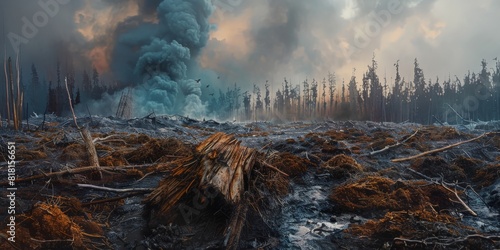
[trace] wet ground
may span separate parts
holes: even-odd
[[[87,166],[85,151],[78,133],[69,119],[47,117],[42,128],[43,118],[30,119],[30,129],[22,133],[0,128],[1,142],[0,172],[2,185],[0,204],[2,208],[10,206],[6,189],[8,169],[6,148],[9,142],[16,142],[17,152],[16,176],[23,182],[16,183],[16,243],[9,242],[5,227],[9,221],[6,210],[0,212],[0,249],[49,249],[53,247],[72,249],[216,249],[224,246],[223,233],[213,232],[213,236],[201,239],[197,236],[213,218],[206,214],[194,221],[168,224],[155,223],[155,218],[145,216],[143,200],[169,172],[172,162],[187,155],[194,146],[216,132],[232,134],[246,146],[258,150],[269,157],[269,163],[290,175],[287,192],[276,198],[276,204],[269,205],[269,211],[259,211],[263,217],[247,221],[249,230],[242,232],[240,248],[248,249],[499,249],[500,210],[500,135],[492,134],[468,143],[409,161],[395,162],[390,160],[411,156],[474,138],[484,133],[499,131],[500,123],[492,122],[478,126],[425,126],[407,123],[403,124],[345,121],[325,121],[274,123],[265,122],[239,123],[194,120],[178,116],[159,117],[125,120],[108,117],[90,117],[78,119],[79,124],[88,126],[94,138],[101,165],[109,167],[104,173],[104,179],[97,178],[95,171],[69,172]],[[124,192],[108,191],[76,186],[78,183],[118,189],[137,189]],[[43,231],[38,224],[67,225],[60,230]],[[52,176],[47,174],[67,170],[61,174]]]

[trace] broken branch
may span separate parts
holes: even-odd
[[[369,156],[373,156],[373,155],[381,153],[390,149],[393,148],[397,147],[403,144],[410,139],[416,135],[419,131],[420,130],[416,130],[414,133],[407,138],[401,141],[396,143],[396,144],[386,146],[382,149],[368,153],[367,155]]]
[[[477,238],[489,240],[499,240],[500,236],[491,235],[489,236],[477,234],[472,234],[474,235],[469,235],[465,237],[459,238],[442,238],[432,237],[425,239],[422,240],[408,239],[397,237],[392,240],[396,241],[400,241],[408,243],[417,243],[427,245],[435,244],[438,245],[448,246],[454,244],[463,242],[471,238]]]
[[[478,140],[484,137],[489,136],[495,134],[500,134],[499,132],[489,132],[481,135],[477,137],[464,141],[460,142],[450,145],[440,148],[424,152],[417,155],[412,156],[404,158],[400,158],[391,160],[393,162],[400,162],[407,161],[421,157],[427,155],[444,151],[461,145],[464,144]]]
[[[73,174],[85,172],[95,170],[95,166],[87,166],[85,167],[76,168],[72,169],[68,169],[56,172],[48,173],[44,173],[24,178],[22,178],[16,179],[16,183],[20,183],[48,177],[59,176],[67,174]],[[136,169],[138,168],[149,167],[154,165],[156,164],[146,164],[144,165],[131,165],[127,166],[111,167],[101,167],[102,170],[111,171],[124,171],[124,169],[132,168]],[[6,185],[9,183],[7,182],[0,182],[0,185]]]
[[[100,186],[93,185],[89,184],[77,184],[78,187],[86,188],[90,188],[100,190],[114,192],[122,193],[125,192],[150,192],[154,190],[153,188],[136,188],[122,189],[118,189]]]
[[[477,213],[472,210],[459,196],[456,191],[452,190],[443,183],[440,184],[447,190],[453,193],[458,200],[471,215],[476,216],[477,216]]]
[[[286,173],[275,167],[268,163],[264,161],[259,161],[262,165],[276,171],[281,174],[287,177],[288,177],[290,176]]]
[[[456,191],[457,190],[453,190],[446,185],[444,181],[438,182],[430,177],[429,177],[410,168],[406,169],[409,170],[414,173],[426,179],[430,182],[437,185],[441,185],[444,188],[450,192],[452,192],[458,200],[471,215],[476,216],[477,216],[477,213],[475,212],[461,199]]]

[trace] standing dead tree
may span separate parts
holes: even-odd
[[[129,119],[131,118],[132,110],[132,100],[131,91],[129,88],[127,91],[122,93],[117,110],[116,115],[119,118]]]
[[[11,125],[10,124],[11,115],[10,114],[10,110],[9,91],[9,83],[7,71],[7,62],[6,53],[6,49],[4,49],[4,63],[3,61],[4,70],[5,82],[6,106],[7,126]]]
[[[88,156],[89,165],[94,167],[98,170],[101,180],[102,178],[102,172],[100,167],[98,158],[95,146],[91,135],[89,131],[89,130],[84,127],[80,127],[77,122],[77,120],[73,107],[70,92],[68,87],[67,78],[65,78],[65,85],[68,97],[71,112],[72,112],[73,119],[74,123],[78,130],[79,131],[84,143]]]
[[[23,102],[24,94],[22,88],[21,89],[20,77],[19,54],[17,54],[16,63],[16,77],[14,77],[12,62],[10,56],[4,63],[4,68],[6,91],[6,98],[7,118],[7,122],[8,126],[10,126],[12,118],[14,129],[18,130],[22,128],[22,122]]]

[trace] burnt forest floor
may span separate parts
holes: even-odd
[[[21,132],[0,128],[0,192],[0,249],[224,249],[228,227],[224,224],[230,212],[217,196],[207,205],[196,204],[206,196],[194,194],[192,200],[182,200],[184,209],[177,220],[164,223],[149,212],[143,201],[165,177],[171,175],[176,161],[192,155],[197,145],[217,132],[233,135],[243,145],[265,155],[267,164],[281,171],[274,174],[258,173],[266,183],[274,182],[273,201],[258,201],[261,206],[247,216],[238,248],[245,249],[500,249],[500,130],[500,122],[491,122],[476,126],[445,126],[348,121],[222,123],[214,121],[199,121],[179,116],[159,116],[126,120],[95,116],[78,119],[78,123],[87,127],[91,132],[102,169],[102,178],[94,168],[88,168],[87,152],[78,131],[70,118],[48,117],[45,122],[40,118],[30,119],[30,127]],[[8,175],[8,142],[16,142],[15,244],[8,241],[9,206]],[[408,160],[395,161],[462,142],[472,140],[454,147]]]

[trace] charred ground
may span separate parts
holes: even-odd
[[[42,119],[30,121],[36,125],[21,132],[1,129],[1,176],[7,176],[7,142],[14,141],[17,147],[17,216],[16,243],[9,244],[5,229],[1,231],[0,249],[95,249],[118,248],[133,249],[224,248],[233,221],[232,214],[245,212],[237,248],[292,249],[492,249],[499,248],[500,172],[500,135],[494,133],[450,149],[401,162],[393,161],[475,138],[487,132],[498,131],[500,124],[492,122],[482,127],[446,126],[344,121],[298,122],[275,124],[265,122],[243,123],[221,123],[214,121],[199,121],[177,116],[163,116],[125,120],[103,117],[81,118],[78,123],[87,125],[93,136],[103,174],[102,180],[94,168],[89,168],[85,150],[77,131],[68,119],[50,117],[41,128]],[[202,185],[186,188],[173,209],[161,209],[166,201],[159,198],[159,203],[150,202],[152,193],[177,175],[195,182],[199,172],[191,174],[184,172],[194,168],[187,159],[200,159],[201,163],[216,166],[219,157],[208,151],[196,149],[219,131],[241,142],[242,146],[256,152],[255,163],[243,179],[246,206],[242,207],[211,187]],[[1,207],[8,205],[7,192],[2,188]],[[2,230],[7,223],[6,213],[2,210]],[[82,184],[118,189],[100,190]]]

